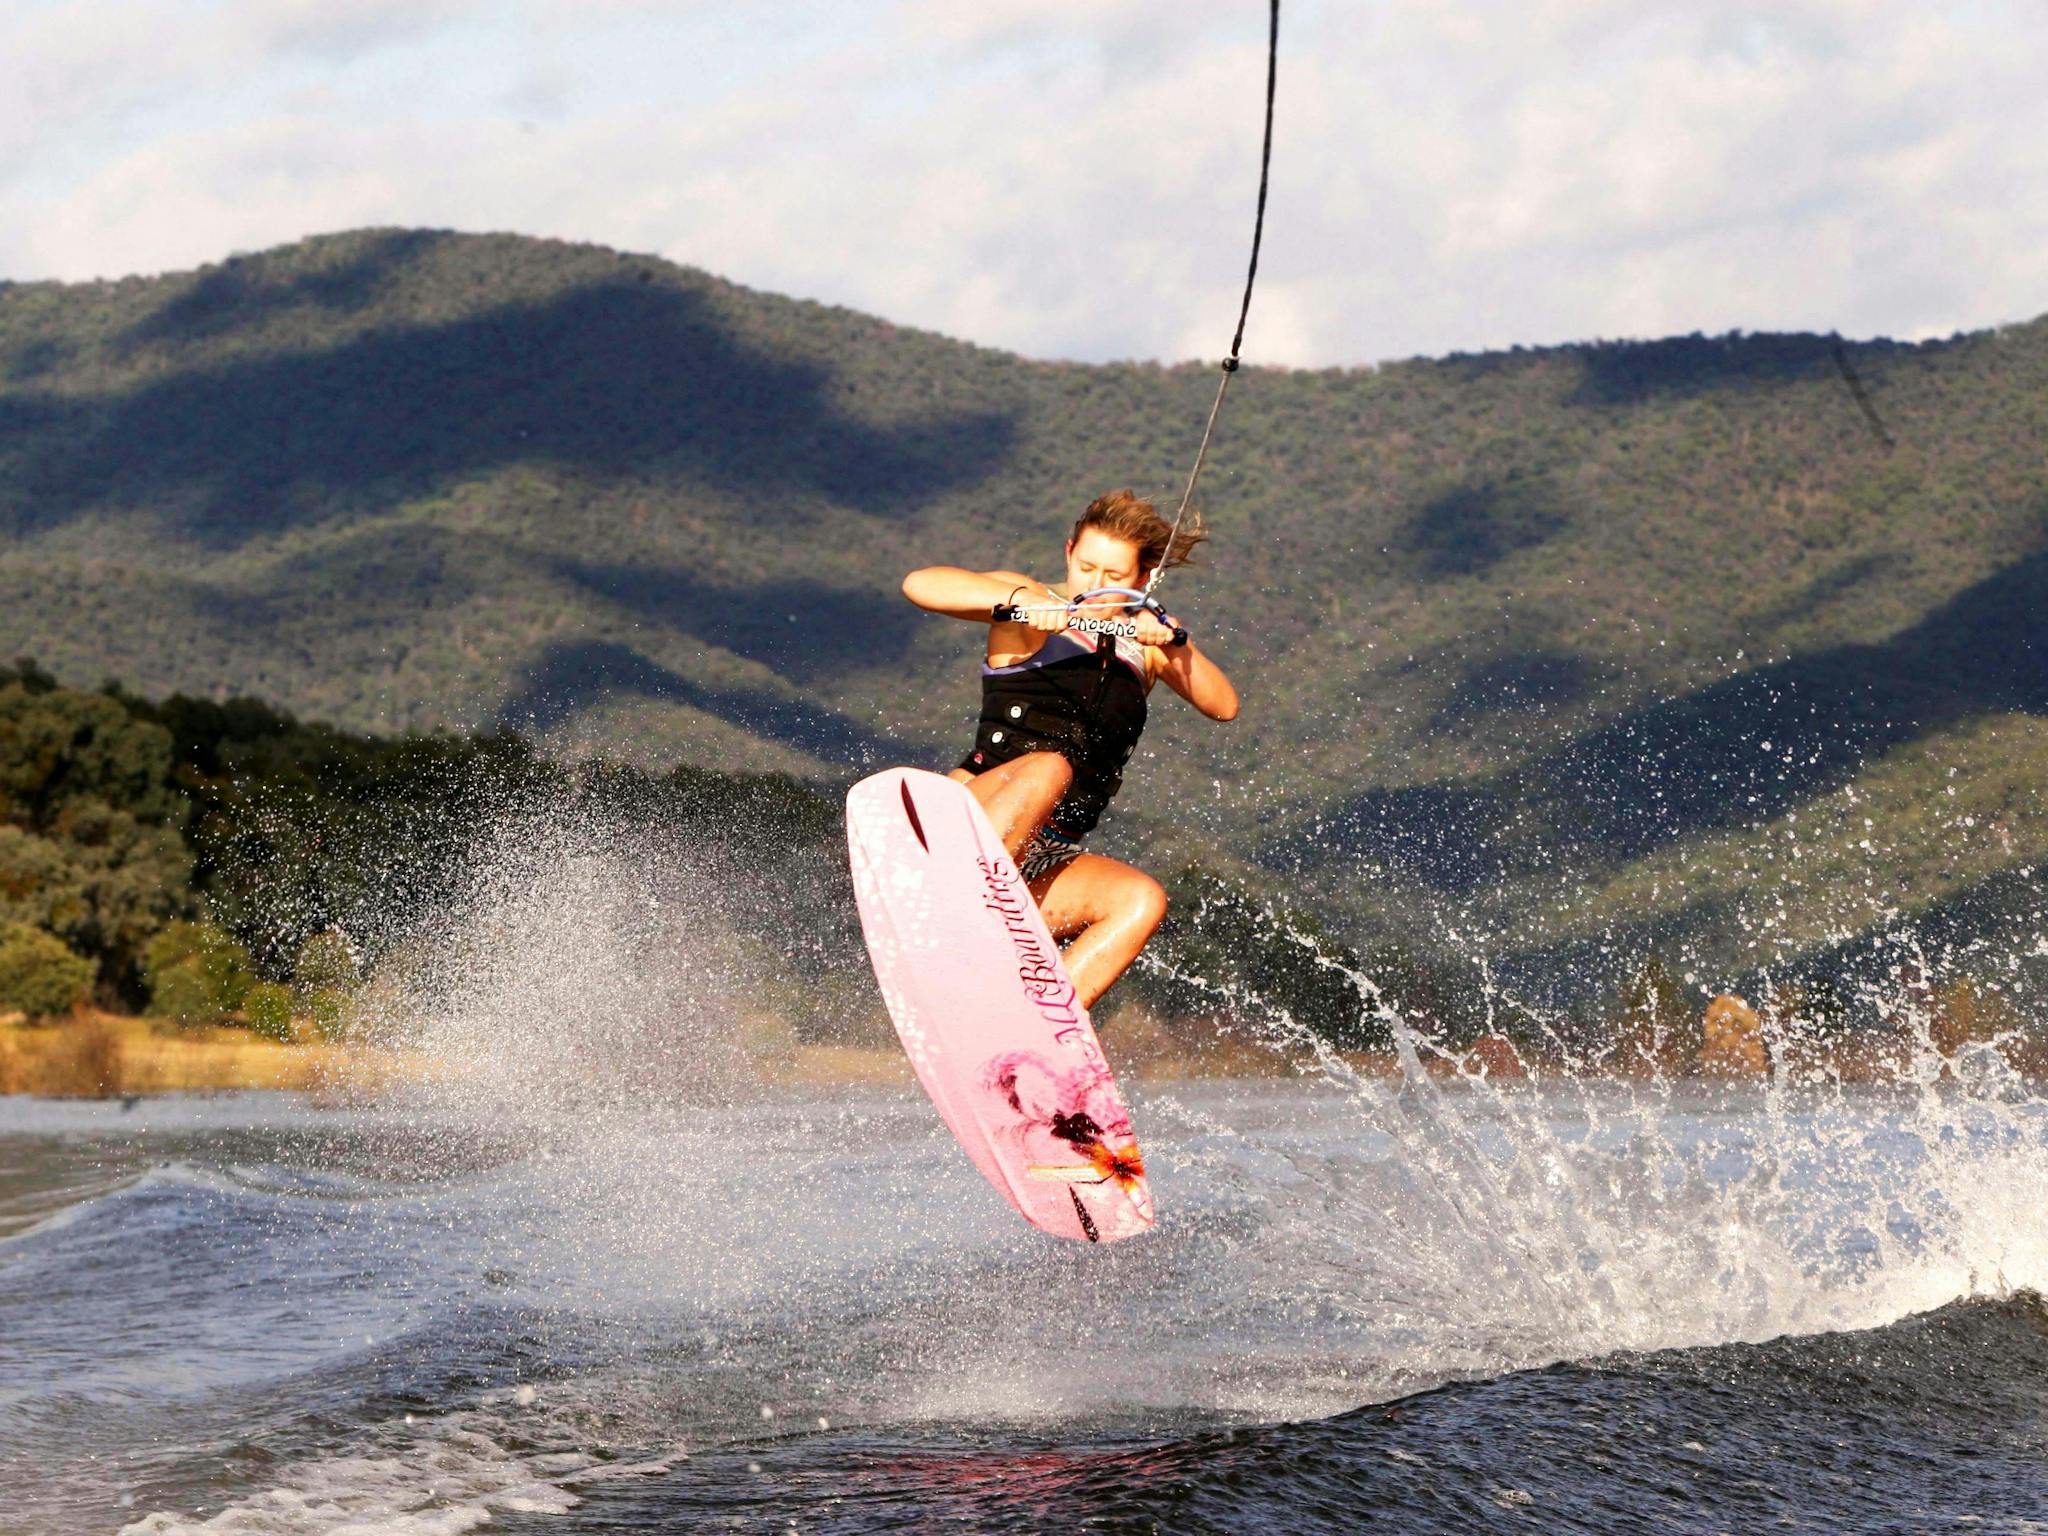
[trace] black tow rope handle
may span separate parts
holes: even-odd
[[[1064,605],[1070,613],[1067,629],[1088,633],[1136,639],[1136,627],[1134,621],[1077,614],[1079,606],[1090,599],[1103,596],[1119,596],[1127,599],[1126,606],[1136,606],[1150,612],[1172,630],[1174,647],[1184,646],[1189,640],[1188,630],[1171,619],[1154,597],[1134,588],[1108,587],[1084,593]],[[1045,605],[1030,609],[1023,606],[1002,603],[992,606],[991,617],[993,622],[1022,622],[1029,611],[1044,611]]]

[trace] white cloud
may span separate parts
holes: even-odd
[[[75,277],[182,266],[316,231],[371,223],[514,229],[658,252],[735,277],[1038,355],[1214,357],[1227,342],[1249,238],[1262,81],[1264,8],[1131,0],[811,0],[773,8],[708,0],[539,0],[504,8],[456,0],[259,0],[209,7],[76,0],[33,15],[0,65],[0,273]],[[1494,7],[1290,0],[1285,23],[1273,203],[1246,351],[1253,360],[1327,364],[1513,343],[1744,327],[1924,335],[2048,310],[2048,196],[2030,160],[2048,132],[2048,14],[2017,0],[1930,11],[1902,0],[1545,0]]]
[[[224,23],[239,30],[259,55],[305,53],[340,62],[352,60],[368,52],[401,45],[445,29],[485,10],[482,0],[236,0],[224,9]]]

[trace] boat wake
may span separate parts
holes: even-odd
[[[2048,1110],[2010,1076],[1952,1074],[1880,1088],[1433,1074],[1417,1040],[1402,1076],[1366,1076],[1269,1015],[1257,1026],[1286,1078],[1131,1085],[1162,1220],[1145,1240],[1097,1250],[1034,1233],[979,1179],[914,1087],[764,1085],[736,1046],[767,956],[729,900],[707,896],[680,851],[566,836],[508,846],[402,973],[371,992],[449,1067],[384,1100],[202,1099],[24,1108],[4,1125],[0,1207],[30,1218],[0,1245],[0,1477],[43,1531],[442,1532],[482,1526],[668,1530],[699,1521],[862,1532],[951,1519],[971,1529],[1040,1529],[1070,1517],[1104,1529],[1312,1530],[1384,1515],[1404,1530],[1467,1530],[1526,1517],[1558,1530],[1750,1528],[1785,1517],[1851,1530],[1885,1512],[2010,1514],[2048,1505],[2042,1450]],[[1971,1444],[1970,1476],[1931,1481]]]

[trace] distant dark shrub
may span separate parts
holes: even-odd
[[[27,924],[13,923],[0,928],[0,1011],[20,1011],[34,1021],[71,1012],[83,1002],[94,978],[95,967],[50,934]]]
[[[300,995],[300,1003],[324,1040],[346,1039],[356,1024],[356,1014],[352,998],[341,988],[319,988]]]
[[[353,947],[345,934],[336,929],[327,929],[309,936],[298,951],[293,973],[294,986],[304,993],[325,989],[346,989],[357,980],[357,962]]]
[[[164,928],[144,949],[144,972],[151,989],[150,1013],[188,1029],[220,1022],[241,1007],[255,980],[248,951],[218,926],[177,921]]]
[[[258,982],[249,988],[242,1002],[242,1011],[251,1033],[263,1038],[286,1042],[292,1038],[293,997],[290,989],[282,984],[270,982]]]
[[[199,954],[206,944],[205,925],[187,921],[175,921],[162,928],[145,946],[143,961],[145,977],[153,986],[160,976],[174,966]]]
[[[220,1005],[203,967],[196,957],[157,970],[153,973],[149,1011],[152,1016],[184,1029],[195,1029],[219,1023],[228,1013]]]

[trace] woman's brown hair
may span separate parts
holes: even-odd
[[[1130,543],[1138,550],[1140,575],[1148,574],[1163,561],[1167,569],[1188,563],[1194,547],[1209,537],[1199,512],[1191,509],[1177,534],[1150,502],[1139,498],[1129,488],[1104,494],[1093,501],[1075,524],[1071,537],[1077,540],[1085,530],[1093,528]]]

